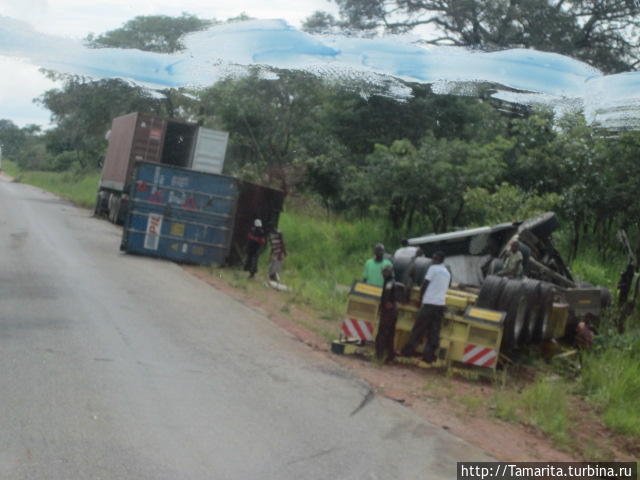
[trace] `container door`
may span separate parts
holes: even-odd
[[[217,131],[200,127],[198,131],[195,147],[193,153],[191,168],[196,171],[218,174],[222,173],[228,140],[228,132]]]

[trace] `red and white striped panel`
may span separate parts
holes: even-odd
[[[490,348],[470,344],[466,344],[464,348],[463,362],[478,366],[491,368],[494,367],[497,361],[497,351]]]
[[[342,325],[342,330],[346,337],[351,338],[357,338],[364,341],[371,341],[373,338],[374,327],[369,323],[365,321],[352,318],[344,318]]]

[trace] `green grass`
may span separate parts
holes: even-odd
[[[360,220],[351,222],[338,218],[309,217],[290,208],[281,215],[279,226],[284,235],[289,253],[282,274],[282,280],[294,290],[296,301],[308,304],[319,311],[323,318],[337,320],[342,317],[346,303],[346,293],[336,288],[340,286],[350,286],[353,281],[361,277],[364,262],[372,253],[372,248],[375,243],[384,239],[384,230],[381,223],[370,220]],[[260,268],[266,268],[266,255],[263,256],[264,265]]]
[[[568,385],[563,381],[546,378],[541,378],[525,388],[519,393],[511,389],[503,389],[496,392],[494,413],[497,417],[510,422],[517,422],[533,426],[550,436],[555,445],[565,449],[570,446],[571,442],[568,430],[569,420],[569,406]]]
[[[570,265],[570,269],[575,278],[580,281],[585,281],[595,285],[608,287],[613,293],[620,275],[626,266],[626,258],[621,251],[608,256],[605,262],[597,252],[593,248],[584,248],[577,256]]]
[[[470,414],[475,414],[481,408],[484,403],[484,399],[480,397],[476,396],[466,395],[461,395],[458,399],[461,404],[466,410]]]
[[[613,430],[640,439],[640,339],[636,339],[635,344],[625,348],[608,348],[601,351],[590,352],[584,356],[580,385],[583,393],[591,403],[597,407],[601,413],[604,423]]]
[[[86,172],[41,172],[21,171],[16,165],[9,161],[3,161],[3,170],[9,175],[23,183],[33,185],[68,199],[81,206],[92,209],[95,205],[96,194],[99,183],[100,173],[96,171]]]

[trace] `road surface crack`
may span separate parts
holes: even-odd
[[[351,412],[350,416],[354,416],[355,415],[361,410],[373,399],[375,394],[373,390],[369,388],[366,394],[360,404]]]

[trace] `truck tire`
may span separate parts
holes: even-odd
[[[415,268],[414,272],[415,276],[414,280],[416,286],[421,286],[423,282],[427,272],[432,263],[432,259],[425,257],[416,257],[415,260]]]
[[[533,338],[535,329],[537,324],[540,312],[540,282],[532,279],[524,279],[523,284],[524,294],[527,301],[527,309],[524,330],[520,340],[520,344],[523,345],[531,342]]]
[[[115,196],[112,192],[108,197],[107,206],[107,216],[108,220],[112,223],[114,223],[113,218],[114,204]]]
[[[532,343],[540,343],[545,340],[551,338],[552,334],[551,314],[555,292],[553,285],[545,282],[540,282],[539,293],[539,309],[538,316],[531,340]]]
[[[110,222],[114,224],[119,224],[120,210],[120,195],[112,193],[109,198],[109,204],[108,217]]]
[[[504,268],[504,262],[499,258],[494,258],[491,262],[489,268],[489,273],[490,275],[494,275],[500,271]]]
[[[94,215],[98,217],[105,216],[108,208],[108,193],[102,190],[99,190],[96,195],[96,199],[94,211]]]
[[[496,276],[489,276],[484,279],[476,302],[476,306],[493,310],[497,309],[500,297],[503,289],[508,280],[504,278]]]
[[[609,289],[605,287],[597,287],[600,289],[601,309],[605,309],[609,308],[612,304],[612,295]]]
[[[520,280],[508,279],[502,290],[497,310],[506,312],[505,322],[504,322],[502,343],[501,350],[506,353],[510,352],[516,348],[523,332],[526,318],[527,308],[527,299],[524,294],[523,282]]]
[[[392,260],[395,280],[402,283],[407,284],[407,277],[409,273],[409,267],[413,261],[413,257],[407,256],[402,256],[398,257],[393,257]]]

